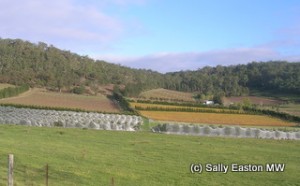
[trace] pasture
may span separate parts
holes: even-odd
[[[189,123],[213,124],[220,125],[235,125],[256,126],[295,126],[296,124],[267,116],[261,115],[234,114],[212,113],[203,113],[183,112],[179,112],[159,111],[140,111],[141,115],[142,115],[151,119],[162,121],[184,122]]]
[[[65,93],[52,92],[42,89],[35,88],[16,97],[13,97],[0,100],[0,103],[6,103],[26,105],[44,106],[49,107],[53,107],[79,109],[90,111],[109,112],[120,113],[120,110],[117,105],[110,100],[104,95],[91,96],[85,95],[80,95]]]
[[[49,185],[63,186],[82,185],[88,186],[97,185],[112,185],[112,178],[115,186],[136,185],[140,186],[147,185],[163,186],[170,185],[286,185],[295,185],[299,184],[300,146],[299,141],[225,138],[166,135],[144,132],[126,132],[73,129],[32,127],[8,125],[0,125],[0,147],[0,185],[6,185],[7,165],[7,154],[12,152],[15,156],[15,169],[14,173],[15,185],[21,186],[34,185],[44,185],[45,165],[49,163]],[[270,163],[285,163],[285,172],[230,172],[226,174],[219,172],[205,172],[192,174],[189,167],[193,163],[200,163],[204,165],[208,163],[222,163],[230,166],[233,163],[263,165]]]
[[[191,93],[177,91],[164,89],[162,88],[158,88],[160,89],[154,89],[147,91],[143,92],[138,96],[141,98],[148,99],[172,101],[178,101],[191,102],[195,102],[194,97],[193,99],[193,94]]]

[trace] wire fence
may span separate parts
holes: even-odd
[[[1,165],[0,168],[0,185],[16,186],[20,186],[24,185],[28,186],[39,185],[44,185],[48,186],[48,179],[49,168],[47,164],[44,165],[39,167],[33,167],[29,164],[25,164],[16,156],[13,157],[13,165],[11,168],[9,162],[11,161],[8,156],[1,155],[0,158]],[[12,182],[10,179],[11,176]]]
[[[70,177],[74,178],[73,173],[55,169],[55,167],[53,167],[47,163],[43,165],[35,167],[29,163],[24,162],[17,156],[13,156],[13,162],[11,166],[10,161],[10,155],[0,153],[0,186],[6,186],[4,185],[13,186],[46,186],[53,185],[57,186],[62,185],[67,185],[62,182],[65,182],[64,177]],[[115,181],[114,177],[109,178],[111,179],[106,180],[106,185],[115,186]],[[74,183],[69,183],[68,185],[86,185],[77,182],[74,179]],[[9,181],[10,177],[10,172],[13,182]],[[98,183],[102,186],[103,184]]]

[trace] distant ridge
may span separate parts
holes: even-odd
[[[174,90],[189,92],[194,92],[199,95],[206,95],[233,96],[246,95],[253,90],[300,94],[300,63],[291,63],[283,61],[259,62],[254,62],[244,65],[207,67],[194,71],[185,71],[163,74],[149,70],[131,68],[109,63],[105,61],[98,60],[94,60],[86,56],[81,56],[72,52],[59,49],[51,45],[41,42],[36,44],[18,39],[0,39],[0,83],[8,83],[16,85],[28,84],[32,87],[45,87],[58,90],[63,89],[67,90],[77,86],[88,86],[94,89],[99,85],[111,84],[120,85],[125,85],[125,89],[122,93],[127,96],[138,95],[141,91],[156,88],[164,88]]]

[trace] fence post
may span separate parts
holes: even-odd
[[[13,154],[9,154],[8,157],[8,186],[13,186],[13,174],[14,160],[14,156]]]
[[[45,182],[46,186],[48,186],[48,179],[49,167],[47,163],[45,168],[46,170],[45,178]]]
[[[112,177],[111,180],[111,186],[115,186],[114,179],[114,177]]]

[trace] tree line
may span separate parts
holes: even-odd
[[[259,62],[254,62],[244,65],[206,67],[193,71],[184,71],[162,74],[151,70],[139,69],[135,69],[115,64],[100,60],[94,60],[87,56],[82,56],[65,50],[61,50],[53,46],[42,42],[36,43],[32,43],[18,39],[0,39],[0,83],[8,83],[16,85],[21,85],[26,84],[32,87],[45,87],[59,91],[63,89],[72,91],[74,87],[89,86],[93,91],[97,91],[99,85],[109,84],[126,85],[122,93],[124,96],[138,96],[141,91],[148,90],[155,88],[162,88],[197,93],[197,98],[202,98],[208,96],[216,96],[214,97],[248,95],[251,90],[262,91],[271,91],[279,93],[287,93],[300,94],[300,63],[290,63],[283,61]]]

